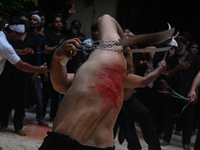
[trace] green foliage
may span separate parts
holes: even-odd
[[[0,9],[1,9],[6,12],[19,11],[23,9],[23,3],[26,2],[32,2],[30,1],[35,2],[39,1],[37,0],[1,0],[0,5]]]

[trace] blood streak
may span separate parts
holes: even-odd
[[[95,77],[96,76],[98,81],[91,85],[89,87],[100,93],[101,97],[102,96],[104,104],[108,106],[106,107],[109,107],[114,104],[117,109],[121,108],[122,100],[122,90],[125,77],[125,70],[122,65],[114,64],[113,63],[112,67],[106,67],[102,70],[97,73],[95,73]]]

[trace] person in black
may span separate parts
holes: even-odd
[[[62,23],[62,18],[60,14],[55,14],[51,16],[51,24],[52,28],[51,32],[46,35],[45,38],[45,48],[46,60],[48,68],[50,69],[52,57],[54,52],[58,46],[60,44],[64,41],[68,39],[65,35],[61,33]],[[46,78],[43,87],[43,113],[44,117],[45,117],[48,101],[51,95],[51,105],[50,116],[52,121],[53,121],[56,115],[58,109],[58,105],[60,98],[59,99],[60,94],[53,89],[49,76],[49,72],[45,74]],[[48,79],[47,77],[48,74]]]
[[[175,50],[175,55],[171,56],[167,62],[168,66],[168,70],[169,74],[166,76],[171,79],[171,87],[178,93],[185,97],[186,97],[190,90],[193,80],[199,71],[200,67],[199,62],[199,60],[197,56],[187,51],[186,46],[186,44],[187,40],[182,36],[178,36],[176,39],[178,43],[178,47]],[[163,146],[168,145],[169,145],[172,134],[173,129],[176,118],[174,114],[177,114],[181,115],[182,127],[183,131],[182,140],[183,148],[186,150],[190,150],[190,146],[189,148],[192,132],[193,123],[192,125],[194,114],[194,106],[190,104],[187,107],[183,112],[182,115],[181,113],[182,108],[188,103],[187,101],[180,99],[173,98],[169,98],[167,102],[165,115],[164,124],[164,141],[162,144]]]
[[[23,119],[25,116],[25,104],[29,102],[27,102],[28,96],[28,89],[30,73],[27,73],[20,70],[7,61],[3,73],[2,73],[0,81],[1,81],[1,85],[5,85],[1,87],[1,101],[3,102],[0,110],[1,117],[1,129],[6,129],[8,125],[8,118],[11,112],[12,106],[13,102],[14,104],[15,112],[14,119],[14,123],[15,133],[23,136],[27,135],[22,131],[23,125]],[[18,50],[19,51],[23,51],[23,49],[27,48],[31,49],[32,53],[29,53],[25,55],[19,55],[21,59],[23,61],[32,65],[36,65],[37,57],[36,46],[34,37],[31,33],[27,32],[25,32],[21,39],[13,43],[12,44],[13,48]],[[29,19],[24,15],[23,15],[19,18],[23,17]],[[28,24],[25,20],[26,26],[27,29]]]
[[[38,121],[38,124],[44,126],[48,126],[48,125],[44,120],[43,109],[43,105],[42,88],[42,84],[41,75],[40,75],[37,73],[36,73],[31,76],[31,82],[29,86],[30,86],[30,97],[36,105],[36,117]],[[39,33],[39,28],[41,23],[41,19],[39,15],[35,14],[31,16],[29,31],[32,33],[35,39],[37,48],[37,65],[39,66],[44,63],[45,63],[45,55],[44,46],[45,36]]]

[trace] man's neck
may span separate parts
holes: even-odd
[[[32,34],[37,35],[38,33],[38,28],[33,28],[32,30]]]
[[[180,63],[184,61],[186,56],[188,55],[188,51],[186,49],[186,51],[182,56],[181,54],[178,58],[179,62]]]
[[[53,33],[57,35],[60,35],[61,34],[60,30],[52,30]]]

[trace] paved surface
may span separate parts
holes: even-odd
[[[44,127],[37,125],[37,123],[35,117],[36,116],[35,113],[29,113],[26,113],[26,119],[28,120],[29,124],[26,126],[24,126],[23,130],[26,134],[25,138],[14,133],[14,128],[12,124],[9,125],[6,133],[2,132],[0,132],[0,147],[4,148],[2,149],[5,150],[38,150],[38,149],[41,144],[42,143],[47,131],[51,131],[52,123],[53,122],[48,121],[48,118],[46,119],[50,126],[51,127]],[[162,145],[162,150],[183,150],[181,142],[181,137],[179,136],[173,135],[170,145],[163,147]],[[141,131],[139,127],[137,127],[137,131],[140,141],[142,148],[142,150],[148,150],[148,146],[144,141],[142,137]],[[124,142],[121,146],[118,142],[116,138],[114,141],[116,148],[116,150],[127,150],[127,142]],[[192,144],[194,143],[196,136],[193,136],[192,139]],[[162,140],[159,141],[162,142]]]

